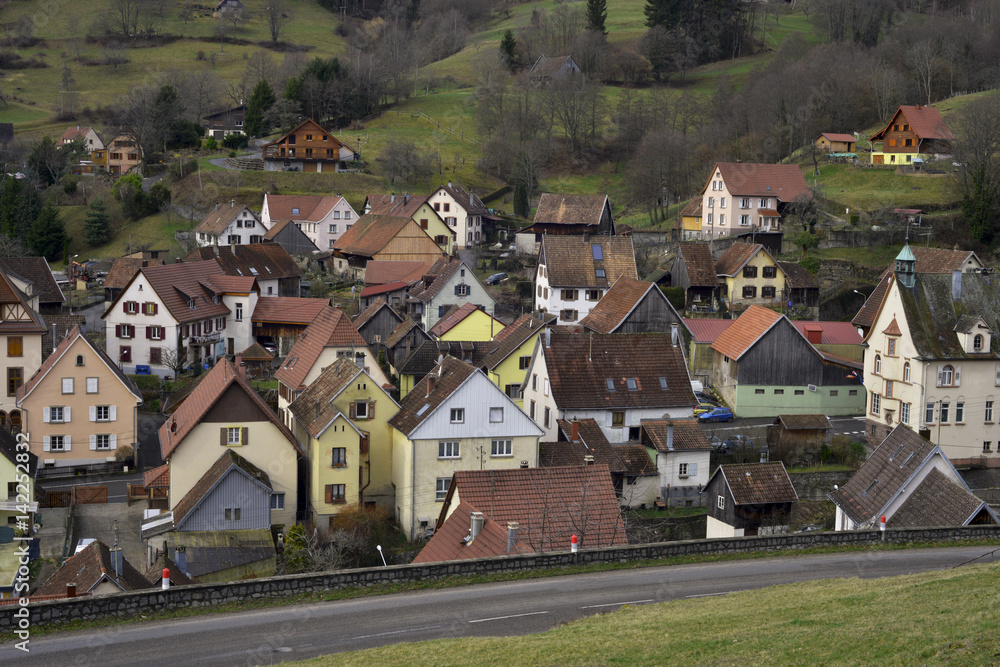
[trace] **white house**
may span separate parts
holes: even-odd
[[[421,323],[425,331],[429,331],[444,315],[452,305],[478,304],[490,317],[495,315],[496,301],[467,264],[460,260],[452,260],[441,258],[429,269],[421,282],[411,287],[408,296],[410,316]]]
[[[589,314],[592,309],[619,277],[624,276],[637,280],[634,250],[631,237],[603,237],[545,235],[542,239],[535,276],[535,310],[545,311],[559,318],[559,324],[574,324]]]
[[[657,451],[656,463],[659,474],[659,497],[670,506],[679,507],[699,506],[703,504],[702,490],[709,481],[711,445],[695,419],[671,420],[654,419],[642,421],[640,429],[640,443]]]
[[[260,219],[268,229],[279,220],[289,219],[321,250],[331,249],[334,243],[359,217],[345,198],[338,195],[270,195],[265,193]]]
[[[263,242],[264,234],[269,230],[269,225],[265,225],[254,212],[246,206],[237,207],[234,201],[230,201],[228,206],[219,206],[205,218],[194,231],[195,239],[199,246],[226,245],[236,245]]]
[[[523,386],[523,403],[529,416],[545,430],[545,440],[556,440],[556,419],[595,419],[611,443],[638,441],[642,420],[691,418],[696,403],[681,348],[673,343],[670,333],[618,334],[586,334],[553,333],[547,330],[536,344]]]
[[[811,198],[811,193],[798,164],[720,163],[715,165],[701,193],[702,205],[701,238],[710,239],[748,232],[754,229],[758,231],[781,231],[780,221],[786,206],[795,200]]]
[[[481,242],[484,236],[484,216],[489,212],[478,196],[449,181],[446,186],[442,185],[430,195],[428,202],[456,235],[456,246],[463,249],[472,247]]]

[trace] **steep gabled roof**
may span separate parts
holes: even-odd
[[[272,296],[263,296],[258,299],[251,318],[253,323],[275,323],[307,325],[315,320],[329,305],[329,299],[321,298],[288,297]]]
[[[765,252],[770,258],[770,253],[760,244],[753,244],[738,242],[730,246],[715,264],[715,269],[718,276],[734,277],[744,266],[760,252]]]
[[[107,289],[122,289],[126,287],[136,273],[142,268],[148,266],[158,266],[164,263],[162,260],[156,259],[145,260],[140,258],[124,257],[120,257],[115,259],[105,279],[104,286]]]
[[[496,349],[482,360],[482,365],[491,370],[495,368],[503,361],[524,344],[530,337],[539,333],[542,327],[555,321],[556,317],[547,313],[542,313],[539,319],[530,314],[523,315],[494,336],[493,341],[496,345]]]
[[[356,329],[360,330],[362,326],[368,322],[377,312],[383,308],[388,308],[393,317],[397,322],[401,322],[403,318],[394,310],[389,306],[383,297],[374,301],[352,321]]]
[[[252,215],[253,219],[259,223],[259,217],[246,206],[237,207],[232,201],[229,206],[222,206],[208,214],[194,231],[197,233],[206,233],[218,236],[224,232],[245,210]]]
[[[427,274],[432,265],[426,262],[414,261],[371,260],[366,264],[365,279],[366,286],[379,285],[401,282],[408,286],[420,281],[425,274]]]
[[[335,142],[347,148],[352,148],[339,140],[331,133],[326,130],[321,124],[310,118],[307,118],[298,125],[273,141],[263,145],[262,148],[276,145],[285,140],[291,135],[308,126],[312,126],[325,133],[329,136],[330,141]]]
[[[735,322],[717,337],[711,348],[732,359],[738,359],[748,350],[766,333],[782,319],[782,315],[769,309],[754,304],[749,307]]]
[[[684,260],[688,276],[688,282],[691,287],[718,287],[718,279],[709,243],[698,243],[679,243],[679,250]]]
[[[544,259],[549,284],[552,288],[569,287],[609,287],[621,276],[638,279],[631,236],[595,237],[585,240],[583,236],[544,235],[541,244],[541,255]]]
[[[957,302],[953,295],[953,276],[945,274],[918,274],[914,276],[914,288],[907,288],[896,281],[905,314],[905,323],[918,356],[926,360],[937,359],[1000,358],[1000,336],[991,336],[991,348],[984,353],[968,353],[963,347],[955,329],[963,314],[969,313],[981,316],[993,332],[1000,332],[1000,292],[997,274],[961,273],[961,297]]]
[[[318,222],[328,215],[331,211],[343,198],[339,196],[327,195],[281,195],[267,194],[268,213],[271,220],[289,220],[293,222]]]
[[[418,345],[406,358],[399,361],[398,370],[401,375],[410,375],[421,376],[429,372],[436,367],[441,356],[448,355],[461,359],[477,368],[483,366],[483,360],[498,347],[494,341],[443,341],[425,340]]]
[[[617,329],[647,294],[652,294],[654,299],[660,299],[673,314],[679,323],[682,319],[660,290],[654,283],[636,280],[627,276],[621,276],[598,302],[587,316],[580,320],[580,324],[589,329],[599,333],[611,333]]]
[[[103,579],[115,583],[124,591],[152,588],[152,584],[130,563],[122,557],[122,573],[116,577],[108,546],[96,540],[77,554],[69,558],[43,585],[33,592],[34,595],[65,595],[67,584],[75,584],[78,594],[92,591]]]
[[[662,452],[689,451],[711,451],[712,447],[696,419],[681,419],[671,420],[657,419],[655,420],[642,420],[640,437],[642,442]]]
[[[387,422],[405,435],[409,435],[449,397],[473,375],[478,371],[476,367],[466,364],[451,356],[446,356],[437,367],[425,376],[400,402],[400,410]]]
[[[794,164],[728,163],[719,161],[712,171],[702,191],[702,195],[707,191],[716,171],[721,171],[722,177],[729,192],[733,198],[745,196],[754,197],[775,197],[782,202],[789,202],[801,196],[810,196],[811,194],[800,167]]]
[[[345,232],[335,241],[335,248],[343,253],[368,257],[372,257],[383,249],[408,225],[415,224],[410,217],[368,214],[361,217]]]
[[[92,129],[91,126],[82,125],[78,125],[74,126],[67,128],[61,138],[61,143],[64,144],[69,143],[79,138],[83,138]]]
[[[612,334],[569,334],[552,332],[550,346],[543,348],[552,394],[559,409],[595,409],[694,407],[696,403],[681,349],[672,345],[670,333]]]
[[[0,321],[0,334],[45,334],[47,326],[37,311],[30,306],[26,296],[4,272],[0,272],[0,304],[9,304],[21,306],[31,321],[10,320]]]
[[[169,464],[163,464],[163,465],[144,471],[143,476],[143,485],[146,489],[153,488],[165,488],[169,489],[169,482],[170,478],[169,471]]]
[[[234,469],[268,490],[273,490],[268,474],[248,461],[231,449],[227,449],[191,488],[179,502],[173,507],[173,519],[175,528],[179,530],[188,517],[205,499],[216,486]]]
[[[883,129],[870,137],[871,141],[881,140],[892,125],[898,115],[902,114],[908,122],[913,132],[921,139],[954,140],[954,136],[945,124],[937,108],[920,105],[901,105]]]
[[[315,318],[294,343],[283,364],[275,373],[276,378],[294,390],[299,389],[325,347],[356,347],[363,351],[368,351],[367,344],[343,311],[326,306]]]
[[[407,295],[424,302],[428,302],[441,291],[450,278],[465,265],[462,260],[443,257],[437,260],[425,273],[422,283],[414,285]],[[471,275],[473,279],[478,280],[472,270],[466,266],[467,275]]]
[[[410,318],[408,317],[402,320],[385,340],[386,347],[391,348],[395,346],[399,342],[408,334],[413,327],[419,327],[419,324]]]
[[[229,308],[220,301],[216,304],[212,299],[217,295],[211,284],[211,276],[219,274],[219,264],[213,260],[142,267],[140,271],[175,320],[179,322],[186,322],[229,315]],[[116,308],[126,294],[124,288],[101,317],[105,317]],[[139,274],[135,274],[129,284],[136,279]],[[195,307],[188,306],[192,302]]]
[[[927,475],[893,515],[887,521],[887,528],[908,528],[950,526],[964,526],[975,520],[995,524],[1000,523],[996,514],[988,504],[971,493],[964,483],[959,484],[935,467]]]
[[[217,247],[203,247],[194,251],[184,258],[184,263],[215,259],[222,273],[231,276],[253,276],[260,280],[301,277],[303,273],[294,260],[280,244],[272,243],[256,243]]]
[[[689,331],[691,331],[694,342],[699,343],[712,343],[735,322],[735,320],[711,319],[702,319],[684,318],[683,320]]]
[[[863,305],[852,319],[852,324],[858,327],[867,329],[873,326],[891,283],[894,279],[894,274],[891,269],[887,269],[881,276],[879,282],[876,287],[866,299]]]
[[[418,209],[429,200],[429,196],[379,194],[367,195],[366,201],[370,208],[368,214],[396,216],[411,218],[417,213]],[[431,211],[440,221],[440,215]],[[455,235],[454,231],[449,230],[451,234]]]
[[[39,304],[65,303],[65,298],[54,277],[46,259],[42,257],[8,257],[0,260],[0,265],[25,279],[32,284],[33,295],[39,296]]]
[[[568,55],[553,57],[548,57],[541,55],[536,61],[530,70],[530,74],[540,77],[545,77],[550,76],[559,70],[567,61],[572,60],[572,57]]]
[[[709,486],[717,475],[722,476],[732,495],[736,505],[754,505],[784,503],[797,501],[798,497],[782,462],[738,464],[720,465],[708,482]]]
[[[821,344],[836,345],[859,345],[864,341],[855,326],[849,322],[816,321],[802,320],[794,320],[790,322],[806,337],[808,331],[821,331]]]
[[[299,454],[303,453],[293,435],[252,387],[244,379],[240,377],[231,361],[224,359],[214,366],[160,428],[159,434],[162,456],[166,460],[201,420],[213,405],[232,387],[238,388],[275,426],[281,434]]]
[[[467,318],[482,309],[476,304],[468,302],[460,306],[455,305],[431,328],[430,333],[435,336],[440,337],[455,327]],[[501,331],[504,325],[488,314],[489,313],[482,313],[496,322],[496,330]]]
[[[586,225],[595,227],[599,226],[605,207],[609,206],[607,195],[586,195],[542,193],[533,220],[533,224],[542,223],[552,225]]]
[[[797,263],[791,262],[777,261],[776,263],[785,276],[786,285],[790,288],[794,289],[809,288],[819,288],[819,283],[815,276]]]
[[[966,250],[937,248],[914,246],[909,246],[915,261],[914,270],[918,273],[939,273],[950,274],[956,270],[962,270],[967,261],[974,260],[977,265],[985,266],[975,252]]]
[[[460,206],[472,215],[482,215],[488,213],[488,210],[478,196],[459,185],[449,182],[441,186],[434,192],[443,191],[449,194],[456,202]]]
[[[257,342],[255,342],[237,355],[244,361],[272,361],[275,356]]]
[[[341,412],[332,402],[357,377],[365,371],[349,358],[339,358],[329,366],[290,404],[288,408],[313,438],[318,438],[329,425]]]
[[[643,446],[637,444],[627,445],[611,444],[594,419],[582,419],[578,420],[558,420],[560,441],[553,443],[539,443],[539,465],[545,467],[568,465],[573,466],[589,465],[585,458],[589,456],[593,457],[592,463],[607,465],[612,474],[632,476],[657,475],[656,467]],[[573,441],[572,434],[574,422],[576,424],[578,437]]]

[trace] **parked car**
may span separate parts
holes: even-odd
[[[734,416],[731,410],[726,407],[716,407],[711,410],[698,415],[697,418],[700,422],[729,422],[733,420]]]
[[[491,275],[486,279],[485,284],[488,285],[496,285],[502,282],[508,278],[508,274],[504,273],[496,273]]]
[[[722,443],[726,445],[728,449],[753,449],[756,445],[749,436],[740,434],[729,437]]]
[[[719,406],[712,403],[703,402],[698,404],[694,410],[694,414],[696,417],[703,413],[708,412],[714,409]]]

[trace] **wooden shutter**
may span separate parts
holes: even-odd
[[[368,404],[368,419],[374,419],[374,417],[375,401],[369,401]]]
[[[961,376],[961,365],[956,365],[954,371],[954,386],[960,386]]]
[[[45,435],[47,436],[43,436],[43,451],[45,452],[49,452],[50,450],[50,436]]]
[[[113,405],[112,404],[109,408],[109,413],[110,421],[116,421],[116,416],[117,406]]]
[[[43,413],[43,423],[49,423],[50,421],[50,408],[48,407],[43,407],[42,411]]]
[[[361,437],[360,444],[360,454],[367,454],[369,451],[369,434],[363,433]]]
[[[158,313],[158,303],[153,302],[153,315],[157,315]]]
[[[352,401],[349,405],[349,418],[352,420],[356,419],[356,403]]]
[[[153,327],[151,326],[147,326],[145,327],[146,339],[151,339],[152,337],[152,331]]]
[[[71,408],[68,406],[64,408],[64,422],[70,422],[71,420]]]
[[[227,427],[220,427],[220,445],[225,446],[227,445]]]
[[[325,502],[328,504],[332,504],[333,498],[332,499],[333,493],[333,485],[325,485]],[[46,451],[48,451],[48,445],[46,442]]]
[[[690,463],[688,467],[688,474],[691,476],[696,476],[697,474],[698,464],[696,463]]]
[[[111,449],[116,450],[117,448],[117,435],[115,434],[111,434],[110,437],[110,445]]]
[[[96,406],[90,406],[89,409],[89,421],[92,422],[96,422]]]
[[[938,387],[942,386],[943,377],[943,373],[940,364],[937,368],[937,382],[936,386]]]
[[[249,444],[249,431],[248,427],[242,427],[241,440],[241,445],[246,446]]]
[[[128,306],[129,302],[127,301],[123,301],[122,304],[123,308],[123,312],[127,313],[129,312],[128,308],[130,307]]]
[[[460,295],[460,291],[461,285],[456,285],[454,289],[454,292],[456,296]]]
[[[63,439],[64,445],[64,450],[68,452],[69,451],[71,451],[71,439],[69,435],[65,435]]]
[[[96,450],[97,448],[97,436],[93,434],[89,436],[89,449],[92,450]]]
[[[115,325],[115,334],[116,338],[121,338],[121,325]]]

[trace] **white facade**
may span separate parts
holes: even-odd
[[[535,309],[546,312],[558,318],[558,324],[565,325],[575,324],[588,315],[606,293],[606,288],[562,286],[554,286],[549,284],[546,265],[540,263],[536,270]]]
[[[292,221],[321,251],[330,249],[345,231],[356,222],[359,216],[343,196],[330,196],[336,201],[331,208],[327,209],[321,205],[315,208],[327,211],[314,219],[301,219],[297,208],[292,208]],[[269,230],[277,220],[272,217],[267,194],[265,195],[260,218]]]
[[[238,245],[263,242],[263,237],[271,226],[264,224],[252,210],[245,206],[242,210],[219,235],[207,232],[196,232],[196,241],[200,247],[215,245]]]
[[[720,168],[716,167],[708,186],[702,196],[702,238],[707,240],[747,232],[754,228],[758,231],[780,231],[780,218],[773,216],[777,209],[779,203],[776,196],[754,196],[742,195],[732,189],[735,185],[724,182]]]
[[[482,215],[469,215],[470,201],[458,201],[443,186],[430,195],[428,202],[443,220],[448,227],[456,234],[455,241],[457,248],[463,249],[475,246],[483,239]]]
[[[473,270],[463,263],[451,276],[447,278],[430,300],[423,304],[423,312],[421,316],[422,324],[425,331],[429,331],[451,306],[472,303],[482,306],[487,314],[494,316],[496,303],[494,299],[480,281]],[[435,282],[443,279],[438,277]]]
[[[227,352],[238,353],[248,348],[256,339],[253,333],[251,318],[260,294],[256,291],[252,291],[248,294],[223,294],[222,299],[223,303],[229,308],[230,314],[227,319],[227,324],[223,333],[226,340]]]
[[[703,488],[709,481],[710,451],[675,451],[673,452],[657,452],[656,462],[659,475],[659,483],[665,489],[674,489],[681,487]]]

